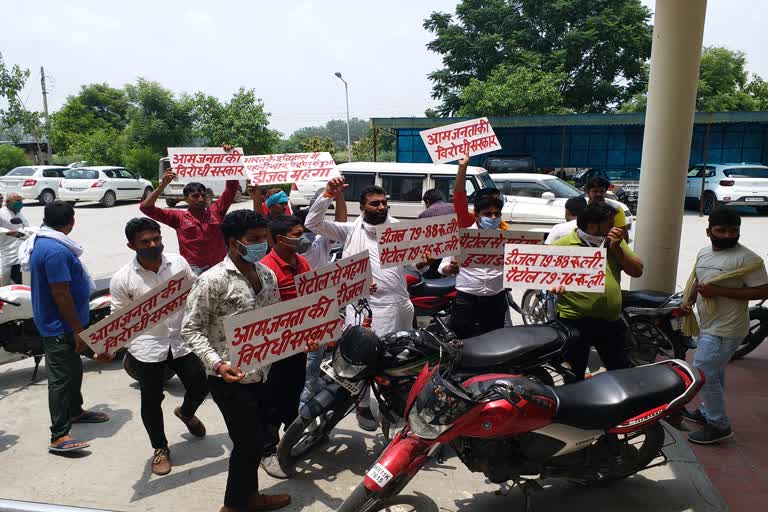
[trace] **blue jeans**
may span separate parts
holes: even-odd
[[[309,352],[307,354],[306,371],[304,387],[300,400],[300,408],[315,396],[315,395],[321,388],[320,375],[321,371],[320,367],[325,353],[325,348],[321,348],[320,350]]]
[[[721,429],[730,427],[730,421],[726,414],[724,386],[725,386],[725,369],[731,358],[742,342],[744,338],[727,338],[702,333],[698,338],[698,348],[695,354],[693,364],[704,373],[706,381],[700,392],[703,400],[700,410],[709,424]]]

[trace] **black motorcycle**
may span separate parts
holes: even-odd
[[[765,306],[766,300],[764,300],[749,309],[750,326],[749,333],[736,351],[731,361],[742,358],[757,348],[768,336],[768,307]]]

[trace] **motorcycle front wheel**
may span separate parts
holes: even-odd
[[[679,355],[672,340],[658,327],[651,321],[640,319],[634,319],[629,323],[628,356],[633,365],[640,366],[649,364],[664,360],[677,358]]]
[[[546,301],[542,290],[526,290],[523,295],[521,302],[522,316],[525,325],[530,325],[541,324],[547,322],[549,318]]]
[[[337,512],[375,512],[381,510],[385,504],[386,500],[395,496],[401,492],[412,479],[406,475],[401,475],[398,480],[391,483],[381,491],[377,492],[372,491],[365,487],[364,483],[360,483],[343,503]]]
[[[750,324],[749,333],[734,354],[730,361],[742,358],[757,348],[768,336],[768,310],[760,309],[750,310]]]

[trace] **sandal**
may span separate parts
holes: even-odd
[[[49,445],[48,451],[52,453],[63,453],[80,451],[91,446],[87,443],[81,442],[75,439],[71,439],[69,440],[63,441],[57,444],[53,444]]]
[[[71,419],[71,423],[102,423],[107,421],[110,419],[108,415],[100,412],[88,411],[83,411],[81,414]]]

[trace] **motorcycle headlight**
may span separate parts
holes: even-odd
[[[434,439],[450,429],[455,421],[477,404],[460,388],[443,379],[439,372],[435,372],[420,391],[408,415],[409,424],[412,430],[416,435],[425,439]]]
[[[419,416],[419,412],[415,407],[411,409],[408,418],[409,426],[414,434],[423,439],[435,439],[452,427],[452,425],[433,425],[427,422]]]
[[[341,354],[339,350],[334,352],[333,359],[333,369],[337,376],[347,379],[352,380],[359,376],[368,366],[364,364],[354,364],[346,360]]]

